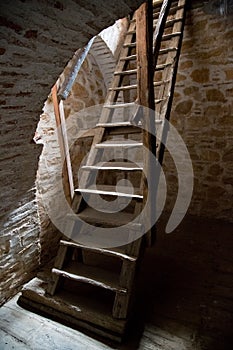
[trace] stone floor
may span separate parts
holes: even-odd
[[[3,306],[0,310],[0,350],[17,349],[49,350],[60,349],[64,350],[101,349],[178,350],[233,350],[233,224],[228,224],[221,221],[205,220],[187,216],[180,226],[171,234],[164,234],[164,224],[165,220],[161,220],[158,226],[158,236],[156,246],[147,250],[140,274],[136,311],[136,315],[122,344],[114,344],[70,328],[25,310],[16,304],[17,296]]]

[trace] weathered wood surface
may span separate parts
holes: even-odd
[[[153,37],[152,6],[150,1],[142,5],[136,13],[136,29],[137,45],[138,87],[137,94],[138,104],[141,106],[146,107],[143,111],[143,116],[141,120],[143,128],[144,162],[144,171],[141,182],[141,186],[143,191],[144,203],[149,202],[150,204],[147,215],[147,227],[151,227],[152,218],[155,212],[155,208],[154,206],[155,200],[150,188],[148,192],[147,184],[152,184],[152,180],[154,171],[151,166],[152,164],[151,157],[156,154],[155,127],[155,120],[153,111],[155,107],[154,100],[153,74],[151,74],[151,67],[153,67],[152,36]],[[147,235],[148,246],[152,242],[151,230]]]
[[[72,170],[69,150],[66,130],[65,121],[64,111],[62,102],[59,103],[57,95],[57,85],[55,84],[52,89],[52,98],[54,107],[54,111],[56,120],[58,140],[59,145],[61,154],[61,157],[64,161],[64,168],[63,172],[64,182],[65,193],[67,197],[68,202],[71,203],[74,193],[74,188]]]
[[[53,268],[52,271],[55,274],[72,280],[76,282],[86,283],[92,285],[96,287],[107,289],[113,292],[127,294],[127,289],[119,286],[119,278],[118,274],[113,272],[109,270],[105,270],[98,267],[91,266],[85,265],[74,261],[63,269],[59,269]]]
[[[24,287],[23,294],[20,299],[20,303],[29,308],[32,307],[38,312],[42,312],[51,317],[57,317],[62,323],[67,322],[73,326],[87,328],[91,325],[91,330],[98,334],[100,334],[115,340],[120,340],[126,326],[127,322],[126,320],[114,319],[111,314],[111,304],[103,290],[102,299],[102,303],[96,302],[97,294],[95,298],[91,297],[89,289],[83,288],[83,292],[77,297],[76,292],[72,293],[71,291],[64,290],[51,297],[47,295],[45,289],[46,285],[41,279],[35,278]]]
[[[95,195],[104,195],[121,197],[139,199],[143,199],[143,196],[137,193],[140,193],[140,189],[134,188],[134,192],[136,193],[131,193],[131,187],[121,186],[118,187],[120,191],[116,191],[116,187],[112,186],[104,185],[99,185],[97,186],[100,188],[96,189],[96,186],[91,186],[87,188],[83,189],[79,188],[74,190],[76,191],[74,192],[87,193]]]
[[[107,249],[103,249],[94,247],[90,247],[79,244],[74,242],[61,240],[60,243],[61,245],[70,246],[75,248],[79,248],[83,250],[84,251],[93,252],[97,253],[101,255],[110,256],[121,259],[122,260],[126,260],[131,262],[135,262],[137,258],[121,253],[117,251]]]

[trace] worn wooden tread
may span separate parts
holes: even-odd
[[[70,247],[79,248],[85,251],[98,253],[98,254],[115,257],[120,259],[122,260],[126,260],[131,262],[135,262],[137,261],[137,257],[129,256],[131,255],[124,254],[116,250],[112,249],[107,249],[99,248],[91,246],[92,247],[87,246],[77,243],[70,241],[61,240],[60,243],[60,245],[64,245]]]
[[[168,63],[160,64],[156,66],[155,71],[158,71],[163,70],[163,69],[172,65],[172,62],[170,62]]]
[[[183,33],[179,32],[173,32],[175,33],[166,34],[162,36],[162,41],[169,40],[177,36],[179,36]]]
[[[99,287],[119,293],[126,294],[128,290],[119,286],[119,274],[108,270],[97,267],[85,265],[75,262],[71,262],[67,267],[63,269],[59,269],[53,268],[52,271],[53,274],[73,280],[79,282],[90,284],[94,286]]]
[[[172,26],[176,23],[181,22],[184,20],[182,19],[184,18],[181,17],[172,19],[166,21],[165,28],[171,27]]]
[[[136,59],[137,57],[136,53],[135,55],[133,55],[122,57],[121,56],[120,61],[137,60]]]
[[[170,79],[166,79],[168,80],[158,81],[157,81],[153,83],[154,87],[160,86],[170,82]]]
[[[169,9],[169,15],[175,14],[178,10],[184,9],[184,5],[176,5],[178,6],[174,6]],[[161,11],[153,11],[153,18],[157,18],[159,16],[160,12]]]
[[[96,148],[107,148],[124,147],[126,148],[131,147],[142,147],[143,145],[143,143],[142,142],[138,142],[131,140],[111,140],[109,141],[105,141],[101,143],[95,145]]]
[[[174,52],[178,50],[178,48],[176,47],[169,47],[171,48],[160,49],[159,54],[160,55],[166,54],[170,52]]]
[[[114,296],[110,296],[110,300],[106,298],[106,294],[114,294],[103,289],[98,289],[98,295],[91,299],[89,285],[81,283],[78,290],[61,290],[51,298],[46,292],[46,283],[43,279],[35,278],[23,287],[22,294],[19,301],[25,308],[41,314],[41,311],[47,317],[56,318],[61,323],[66,322],[76,328],[82,328],[115,341],[121,341],[121,336],[124,332],[127,320],[112,318],[112,301]]]
[[[104,123],[100,123],[96,125],[99,127],[107,127],[111,128],[116,127],[122,127],[133,126],[131,122],[130,121],[126,121],[124,122],[118,122]]]
[[[124,49],[125,48],[130,47],[136,47],[136,42],[131,42],[133,43],[129,43],[123,44]]]
[[[124,90],[122,91],[126,90],[137,89],[137,85],[135,84],[131,85],[129,85],[121,86],[113,88],[109,88],[109,91],[119,91]]]
[[[99,211],[93,208],[89,207],[87,207],[78,214],[79,218],[82,220],[91,224],[96,224],[103,225],[111,227],[114,227],[126,225],[130,223],[134,220],[134,215],[130,213],[124,212],[110,213]]]
[[[108,104],[104,105],[105,108],[113,109],[116,108],[125,108],[129,107],[136,106],[136,103],[134,102],[130,102],[126,103],[122,103]]]
[[[130,75],[137,74],[137,69],[130,69],[132,70],[118,71],[114,72],[114,75]]]
[[[119,186],[120,191],[116,191],[116,187],[115,186],[105,185],[101,185],[101,189],[96,189],[96,187],[92,186],[91,186],[87,188],[79,188],[75,189],[75,192],[86,193],[98,195],[105,195],[123,197],[128,198],[143,199],[143,197],[140,193],[140,189],[134,189],[135,194],[130,192],[131,188],[124,186]]]
[[[141,163],[138,165],[133,163],[127,162],[104,162],[106,163],[101,162],[103,163],[98,163],[95,165],[87,165],[82,167],[82,169],[87,170],[115,170],[130,171],[134,171],[143,170],[143,164]]]

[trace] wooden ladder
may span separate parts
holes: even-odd
[[[88,232],[85,225],[72,225],[72,239],[64,239],[60,241],[60,245],[52,272],[53,280],[49,283],[47,291],[51,296],[62,288],[69,288],[67,280],[73,283],[72,288],[78,291],[81,283],[90,286],[107,290],[113,294],[112,317],[116,319],[127,319],[133,298],[135,275],[143,253],[146,241],[149,245],[153,241],[154,231],[153,227],[145,232],[145,227],[149,227],[155,210],[155,200],[148,189],[148,183],[152,183],[155,169],[151,169],[151,156],[156,155],[155,125],[162,126],[162,120],[168,117],[169,103],[171,103],[169,92],[173,88],[175,71],[178,60],[179,45],[174,41],[181,37],[181,29],[177,28],[178,24],[183,23],[180,19],[184,1],[164,1],[145,2],[129,20],[128,28],[118,62],[95,133],[90,151],[85,164],[81,167],[82,174],[73,201],[73,209],[79,218],[92,226]],[[106,229],[106,240],[108,247],[103,248],[98,242],[98,236],[101,242],[102,228]],[[119,237],[115,237],[112,247],[108,240],[108,233],[115,229]],[[149,210],[144,217],[145,222],[138,218],[145,207],[147,202]],[[108,212],[108,207],[113,207],[113,199],[116,203],[117,212]],[[104,200],[100,209],[95,207],[99,196]],[[158,120],[154,118],[154,108],[161,111]],[[86,238],[86,245],[77,243],[81,236]],[[161,81],[156,81],[158,72],[162,72]],[[165,63],[158,63],[161,57],[166,58]],[[172,32],[167,35],[166,32],[171,26]],[[163,47],[163,41],[172,45]],[[130,181],[133,185],[133,189],[128,185]],[[116,186],[119,180],[121,185]],[[96,241],[91,240],[94,236]]]
[[[155,1],[154,4],[153,18],[154,32],[154,58],[156,61],[154,76],[154,91],[156,99],[155,112],[156,110],[156,119],[161,121],[157,123],[156,136],[157,134],[157,158],[162,166],[166,141],[168,133],[168,125],[163,122],[170,119],[173,98],[177,71],[178,65],[182,42],[185,19],[185,14],[186,0],[177,0],[175,1]],[[165,24],[164,29],[158,24],[161,20],[165,20]],[[165,16],[161,16],[162,8],[165,14]]]

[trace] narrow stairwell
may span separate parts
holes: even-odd
[[[171,1],[163,0],[144,3],[129,19],[129,26],[109,90],[96,128],[91,149],[85,163],[80,169],[79,186],[75,190],[72,206],[74,215],[66,219],[71,232],[70,239],[62,239],[52,272],[52,276],[45,291],[38,291],[39,286],[37,281],[37,292],[30,285],[24,289],[21,299],[22,304],[58,318],[63,318],[71,324],[83,327],[116,340],[120,340],[124,333],[133,307],[136,278],[145,248],[155,242],[156,194],[156,158],[162,163],[165,142],[167,135],[165,119],[169,120],[184,23],[185,0]],[[85,244],[79,244],[80,238],[84,239]]]

